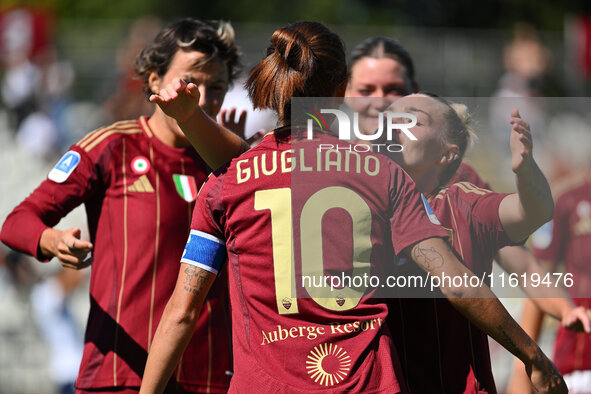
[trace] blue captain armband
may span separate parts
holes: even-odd
[[[204,269],[217,275],[226,258],[227,253],[224,241],[204,232],[195,230],[191,230],[190,234],[181,259],[181,263],[186,263]]]

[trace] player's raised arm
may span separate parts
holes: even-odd
[[[164,311],[150,348],[141,387],[140,393],[162,393],[167,382],[180,359],[193,334],[205,298],[215,278],[215,274],[206,270],[186,263],[182,263],[174,291]]]
[[[546,179],[533,158],[533,152],[532,137],[529,124],[521,118],[518,110],[514,109],[511,114],[510,122],[512,126],[510,141],[512,157],[512,169],[516,176],[517,194],[508,195],[501,203],[499,207],[499,218],[510,239],[517,242],[522,241],[544,223],[552,219],[554,207],[550,188]]]
[[[166,115],[176,119],[182,131],[200,155],[211,168],[215,169],[249,149],[248,143],[235,134],[212,119],[199,107],[200,95],[198,88],[194,83],[188,83],[176,77],[171,84],[160,90],[159,94],[150,95],[150,101],[159,105]]]
[[[566,393],[567,389],[562,377],[554,365],[544,354],[538,346],[519,326],[509,314],[496,297],[486,285],[471,287],[454,287],[442,280],[440,289],[454,307],[470,320],[517,357],[523,361],[533,385],[539,392],[558,393]],[[444,274],[451,277],[473,276],[472,272],[458,260],[445,241],[439,238],[431,238],[420,242],[410,247],[407,252],[418,265],[432,276],[443,278]]]

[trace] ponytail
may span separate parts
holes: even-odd
[[[317,22],[298,22],[276,30],[272,35],[271,44],[267,50],[267,56],[251,70],[246,86],[255,108],[263,109],[268,108],[277,112],[281,125],[290,123],[291,111],[290,101],[292,97],[332,97],[338,89],[345,84],[347,75],[344,45],[338,36],[323,25]]]

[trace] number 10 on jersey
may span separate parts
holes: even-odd
[[[297,220],[299,220],[300,229],[301,267],[302,276],[325,278],[323,249],[322,220],[325,213],[330,209],[341,208],[351,217],[353,236],[352,276],[360,276],[369,275],[371,267],[370,260],[372,246],[371,241],[371,232],[372,216],[369,206],[356,192],[344,187],[334,186],[321,189],[313,194],[307,199]],[[270,210],[276,302],[279,314],[289,314],[298,313],[298,302],[296,290],[296,275],[294,253],[293,230],[292,197],[290,187],[255,191],[255,210]],[[322,286],[311,286],[309,280],[304,286],[310,297],[319,305],[332,311],[344,311],[356,307],[367,288],[345,287],[338,289]],[[337,225],[332,231],[340,231]]]

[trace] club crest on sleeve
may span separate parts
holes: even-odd
[[[173,179],[177,193],[187,202],[191,202],[195,201],[197,195],[197,191],[196,182],[194,177],[189,175],[173,174]]]
[[[48,179],[49,179],[57,183],[62,183],[68,179],[68,178],[78,165],[80,162],[80,153],[73,151],[68,151],[62,157],[54,167],[48,174]]]
[[[442,225],[441,224],[435,214],[430,205],[425,197],[421,194],[422,201],[426,212],[428,216],[430,221],[434,224],[438,225]]]

